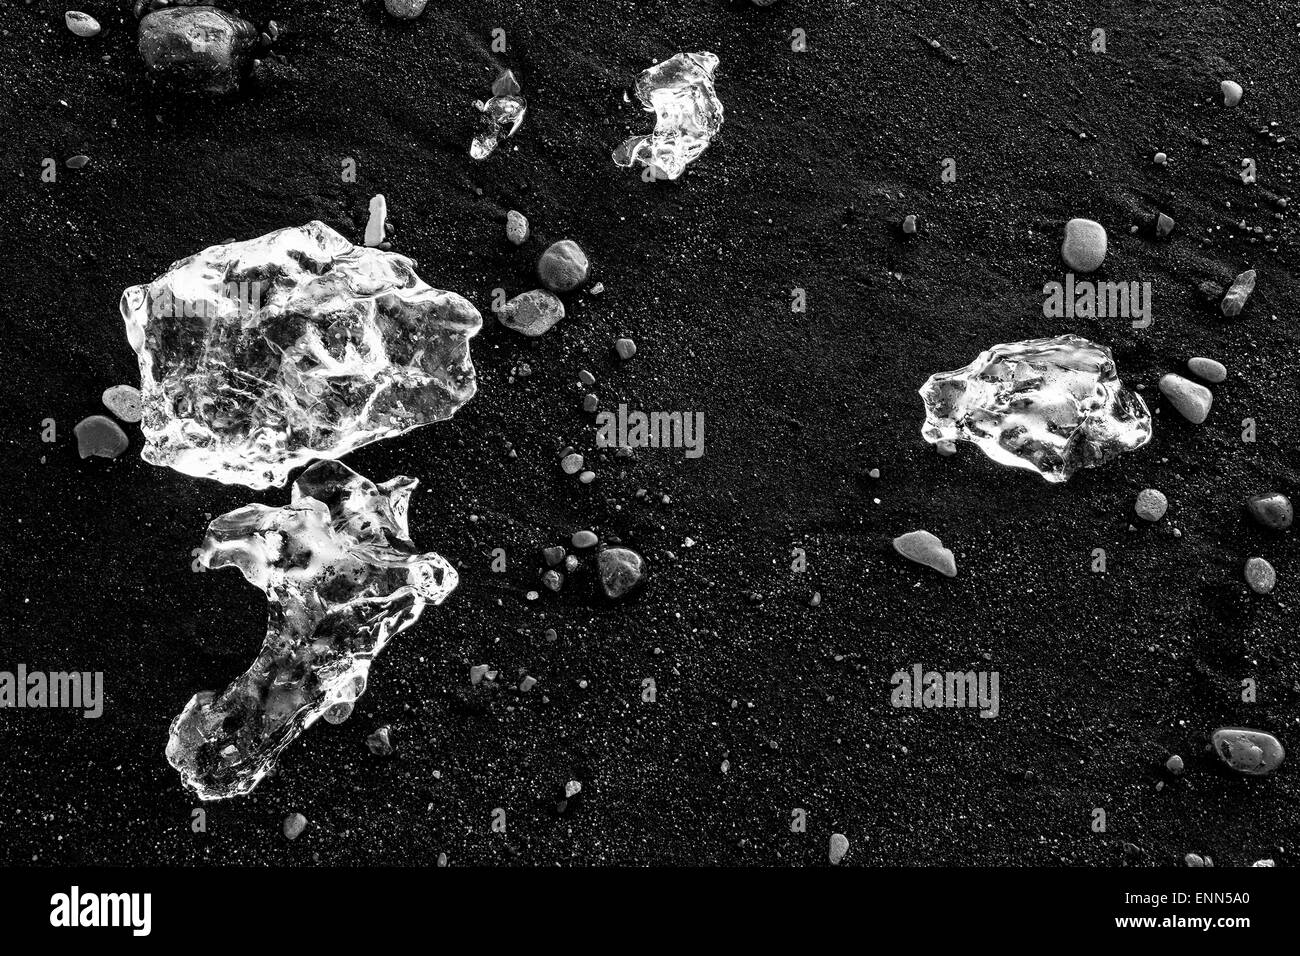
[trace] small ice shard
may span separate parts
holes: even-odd
[[[483,130],[473,138],[470,149],[471,158],[482,161],[493,152],[501,139],[511,137],[522,124],[526,110],[526,101],[520,94],[520,88],[511,71],[502,72],[492,87],[493,96],[487,101],[475,101],[474,105],[482,114]]]
[[[1254,289],[1256,278],[1256,270],[1250,269],[1238,275],[1222,300],[1221,309],[1223,315],[1231,317],[1238,315],[1244,308],[1247,300]]]
[[[376,247],[386,240],[386,231],[387,211],[386,200],[383,194],[376,194],[369,202],[369,214],[364,237],[364,245],[368,247]]]
[[[258,30],[248,21],[209,5],[182,5],[163,7],[147,14],[140,22],[138,44],[141,56],[150,75],[166,79],[173,87],[185,92],[202,92],[220,95],[235,91],[251,64],[251,55],[258,38]]]
[[[214,246],[178,262],[153,283],[127,288],[120,303],[128,338],[138,357],[144,406],[144,460],[191,475],[256,488],[283,485],[291,471],[317,458],[338,458],[359,446],[450,417],[475,394],[476,380],[468,343],[481,327],[480,313],[462,296],[425,285],[405,256],[354,245],[324,224],[313,222],[246,241]]]
[[[635,92],[645,110],[657,114],[654,134],[629,138],[614,151],[613,160],[619,166],[630,167],[638,163],[653,168],[655,175],[677,180],[688,164],[704,151],[723,124],[723,106],[714,92],[714,73],[719,64],[718,57],[708,52],[680,53],[642,72],[636,81]]]
[[[1152,431],[1151,417],[1142,398],[1122,387],[1109,348],[1069,334],[992,346],[964,368],[932,375],[920,391],[927,410],[922,436],[933,444],[956,440],[971,441],[998,463],[1036,470],[1049,482],[1064,482],[1080,467],[1095,467],[1149,442]]]
[[[125,422],[131,423],[140,422],[142,415],[140,391],[132,386],[123,384],[109,387],[102,394],[102,402],[116,417]]]
[[[418,481],[401,475],[378,486],[339,462],[327,461],[310,466],[294,483],[290,505],[276,508],[252,503],[211,521],[197,560],[205,569],[233,566],[268,596],[269,608],[266,637],[255,663],[220,694],[207,691],[196,694],[171,724],[165,755],[187,786],[207,801],[249,793],[273,767],[280,752],[327,711],[347,709],[364,691],[371,662],[393,636],[415,623],[428,603],[440,604],[459,583],[455,569],[437,553],[418,553],[409,538],[407,519],[409,498]]]
[[[129,441],[126,435],[117,424],[105,416],[96,415],[85,418],[74,427],[80,457],[84,459],[91,456],[114,458],[123,453],[129,447]]]

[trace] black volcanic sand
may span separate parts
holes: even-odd
[[[349,3],[267,1],[251,15],[282,25],[280,84],[227,101],[182,101],[149,87],[118,4],[86,2],[106,33],[84,41],[64,29],[61,3],[9,4],[1,56],[6,387],[5,668],[104,670],[109,697],[103,718],[29,710],[0,713],[0,860],[10,863],[431,863],[444,851],[452,863],[825,863],[831,832],[849,836],[848,864],[1176,864],[1191,850],[1227,865],[1300,862],[1300,784],[1292,764],[1265,780],[1233,776],[1204,749],[1217,725],[1257,726],[1300,749],[1296,533],[1265,532],[1245,517],[1243,499],[1262,490],[1299,491],[1295,221],[1276,201],[1296,194],[1297,15],[1266,4],[1163,3],[1126,22],[1082,3],[868,3],[628,2],[437,2],[409,25]],[[320,219],[359,242],[371,194],[387,195],[396,250],[416,259],[427,282],[465,294],[487,315],[494,287],[525,291],[544,245],[568,237],[584,247],[605,293],[570,297],[570,318],[537,341],[490,324],[473,343],[480,393],[456,418],[350,454],[346,462],[374,480],[417,475],[411,537],[461,567],[461,588],[385,651],[351,720],[310,729],[253,796],[207,806],[207,833],[191,833],[192,799],[162,756],[169,722],[195,691],[221,688],[253,660],[265,629],[265,598],[233,571],[194,575],[189,560],[210,518],[251,501],[284,504],[288,489],[256,493],[144,464],[138,427],[120,460],[79,460],[71,431],[108,386],[139,379],[117,310],[121,291],[211,243]],[[1060,486],[992,462],[970,444],[944,459],[921,439],[920,383],[997,343],[1070,331],[1111,346],[1125,383],[1144,390],[1157,424],[1149,446]],[[648,183],[609,160],[616,143],[652,124],[624,95],[640,70],[679,51],[714,51],[727,122],[713,146],[675,183]],[[1061,226],[1072,215],[1099,219],[1112,239],[1102,278],[1154,283],[1154,326],[1135,331],[1123,319],[1044,319],[1042,284],[1063,278]],[[648,590],[620,607],[598,600],[589,570],[556,595],[539,588],[540,550],[584,527],[642,551],[651,569]],[[603,407],[703,411],[706,455],[648,449],[629,461],[598,450],[576,374],[592,370]],[[913,666],[999,671],[1001,714],[891,708],[890,675]],[[480,99],[503,66],[519,76],[530,106],[521,131],[482,164],[467,157]],[[1158,396],[1156,382],[1197,354],[1228,365],[1208,422],[1191,427]],[[1257,267],[1259,288],[1236,321],[1197,308],[1194,288]],[[953,580],[897,557],[890,539],[920,527],[940,535],[959,563]],[[1167,519],[1132,530],[1134,495],[1152,486],[1169,496]],[[1277,566],[1277,590],[1256,597],[1241,575],[1251,554]],[[585,487],[556,467],[568,444],[588,454],[599,478]],[[504,241],[504,213],[527,214],[535,234],[522,249]],[[391,723],[394,755],[371,756],[364,739]],[[1230,76],[1247,89],[1238,109],[1223,108],[1217,84]],[[292,845],[279,825],[294,810],[312,822]],[[1147,231],[1157,210],[1178,222],[1167,242]],[[625,334],[641,349],[625,364],[609,348]],[[1092,27],[1107,28],[1107,54],[1087,52]],[[496,683],[469,684],[475,663],[500,671]],[[1257,160],[1257,186],[1236,176],[1242,156]],[[43,157],[61,163],[57,183],[39,181]],[[958,161],[957,183],[939,182],[942,158]],[[1093,548],[1106,549],[1109,573],[1090,573]],[[1162,768],[1173,752],[1188,763],[1179,780]],[[559,810],[565,782],[577,779],[583,793]],[[792,548],[807,550],[807,573],[790,572]],[[495,26],[507,30],[508,53],[489,50]],[[794,807],[807,809],[807,833],[790,832]],[[791,313],[793,288],[807,290],[807,314]],[[343,158],[357,159],[356,184],[340,181]],[[808,52],[790,52],[793,28],[807,31]],[[507,573],[490,572],[495,547],[509,553]],[[920,234],[904,239],[899,220],[918,214]],[[41,420],[53,417],[59,440],[41,443]],[[491,832],[493,808],[506,809],[508,832]],[[1244,679],[1258,682],[1258,702],[1241,702]],[[1258,441],[1242,443],[1244,417],[1257,421]],[[80,172],[61,168],[77,152],[92,158]],[[1093,808],[1106,809],[1106,833],[1092,832]]]

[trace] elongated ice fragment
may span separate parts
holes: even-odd
[[[1080,467],[1094,467],[1149,442],[1152,431],[1151,417],[1142,398],[1122,387],[1110,350],[1073,334],[992,346],[964,368],[931,376],[920,390],[927,411],[922,436],[931,443],[956,440],[971,441],[998,463],[1037,470],[1049,482],[1064,482]]]
[[[418,554],[407,533],[407,509],[416,480],[400,475],[378,486],[339,462],[327,461],[312,465],[295,481],[290,505],[278,509],[253,503],[212,520],[197,559],[202,568],[237,567],[248,581],[264,591],[269,603],[266,637],[255,663],[221,693],[197,693],[172,722],[165,754],[186,785],[207,801],[247,794],[272,769],[280,752],[321,716],[342,720],[364,690],[371,662],[393,636],[415,623],[427,603],[440,604],[459,582],[449,562],[434,553]]]
[[[354,245],[324,224],[316,221],[246,241],[213,246],[178,262],[152,283],[130,287],[122,295],[121,312],[140,367],[145,461],[191,475],[257,488],[284,484],[292,470],[318,458],[339,458],[356,447],[450,417],[474,395],[477,386],[468,343],[481,327],[481,315],[463,296],[428,287],[405,256]]]
[[[635,92],[645,110],[656,114],[655,131],[650,135],[629,138],[613,152],[613,161],[620,166],[629,167],[638,163],[651,167],[668,179],[677,179],[688,164],[701,154],[721,128],[724,110],[714,91],[714,73],[720,63],[718,57],[708,52],[680,53],[642,72],[636,81]]]

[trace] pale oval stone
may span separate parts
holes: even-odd
[[[1068,221],[1065,230],[1065,236],[1062,247],[1062,256],[1066,264],[1076,272],[1088,273],[1094,271],[1102,265],[1107,251],[1107,235],[1105,229],[1098,223],[1089,219],[1076,218]]]
[[[1246,581],[1253,591],[1259,594],[1268,594],[1273,590],[1276,584],[1276,573],[1273,567],[1266,559],[1259,557],[1251,557],[1246,561],[1244,573]]]
[[[1220,84],[1224,105],[1231,108],[1236,106],[1240,103],[1244,92],[1242,87],[1237,82],[1229,80],[1224,80]]]
[[[120,420],[130,423],[135,423],[140,421],[142,417],[142,403],[140,390],[132,386],[123,384],[110,387],[102,393],[102,403]]]
[[[401,19],[414,19],[420,16],[427,4],[427,0],[385,0],[385,8],[391,16]]]
[[[550,292],[541,289],[528,291],[505,302],[497,316],[503,325],[530,337],[535,337],[543,334],[565,317],[565,309],[561,300]]]
[[[517,246],[521,245],[527,240],[529,233],[529,224],[527,218],[515,210],[511,210],[507,212],[506,227],[506,236],[511,243]]]
[[[1165,515],[1168,505],[1166,496],[1157,489],[1146,489],[1138,494],[1135,505],[1136,514],[1141,518],[1149,522],[1157,522]]]
[[[637,347],[635,342],[629,338],[620,338],[615,341],[614,345],[615,351],[619,358],[625,361],[631,359],[637,353]]]
[[[845,835],[838,833],[833,833],[830,839],[829,852],[829,860],[832,865],[838,865],[845,857],[849,849],[849,841]]]
[[[565,456],[561,461],[561,467],[563,472],[568,475],[573,475],[582,470],[584,463],[584,459],[582,455],[575,453]]]
[[[568,239],[558,241],[546,249],[539,260],[537,270],[540,278],[545,286],[553,291],[562,292],[572,291],[586,281],[589,273],[589,265],[586,255],[576,243]]]
[[[369,214],[364,236],[364,244],[368,247],[377,247],[386,240],[387,204],[383,194],[377,194],[371,198],[369,205]]]
[[[1212,359],[1201,357],[1192,357],[1187,363],[1189,370],[1203,380],[1216,384],[1225,381],[1227,376],[1227,370],[1224,365]]]
[[[917,231],[917,217],[914,215],[907,215],[902,222],[902,231],[908,235],[914,235]]]
[[[302,834],[308,823],[306,817],[300,813],[296,812],[287,816],[283,822],[283,832],[285,837],[292,841]]]
[[[949,577],[956,577],[957,571],[952,551],[944,547],[940,539],[928,531],[918,530],[893,538],[893,546],[897,552],[910,560],[930,567]]]
[[[101,27],[97,20],[85,13],[78,11],[66,11],[65,16],[65,22],[69,30],[79,37],[88,38],[98,35],[101,31]]]
[[[75,426],[74,431],[77,440],[79,454],[82,459],[92,456],[115,458],[127,450],[129,443],[127,436],[115,422],[104,416],[96,415],[85,418]]]
[[[1247,509],[1253,519],[1262,526],[1275,530],[1285,530],[1293,524],[1294,511],[1290,498],[1279,492],[1266,492],[1249,497],[1247,501]]]
[[[1285,750],[1279,741],[1270,734],[1252,729],[1227,727],[1215,730],[1211,737],[1211,746],[1218,757],[1231,769],[1244,774],[1256,776],[1265,775],[1280,766],[1285,757]]]
[[[610,599],[617,600],[629,594],[643,583],[645,574],[644,559],[637,552],[621,547],[611,547],[600,552],[597,557],[597,564],[603,590]]]
[[[599,539],[595,533],[589,530],[580,530],[572,536],[571,542],[574,547],[580,549],[592,547],[597,543]]]
[[[1170,373],[1162,377],[1159,383],[1159,389],[1182,416],[1194,424],[1202,424],[1208,416],[1213,400],[1212,393],[1205,387],[1175,374]]]

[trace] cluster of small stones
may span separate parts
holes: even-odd
[[[646,562],[639,553],[614,541],[610,541],[595,551],[595,566],[599,583],[605,597],[612,601],[624,599],[642,588],[646,579]],[[585,566],[579,555],[589,556],[601,543],[600,537],[588,528],[573,532],[569,542],[572,553],[562,545],[551,545],[544,548],[541,554],[544,566],[540,573],[543,586],[552,591],[559,592],[568,580]]]

